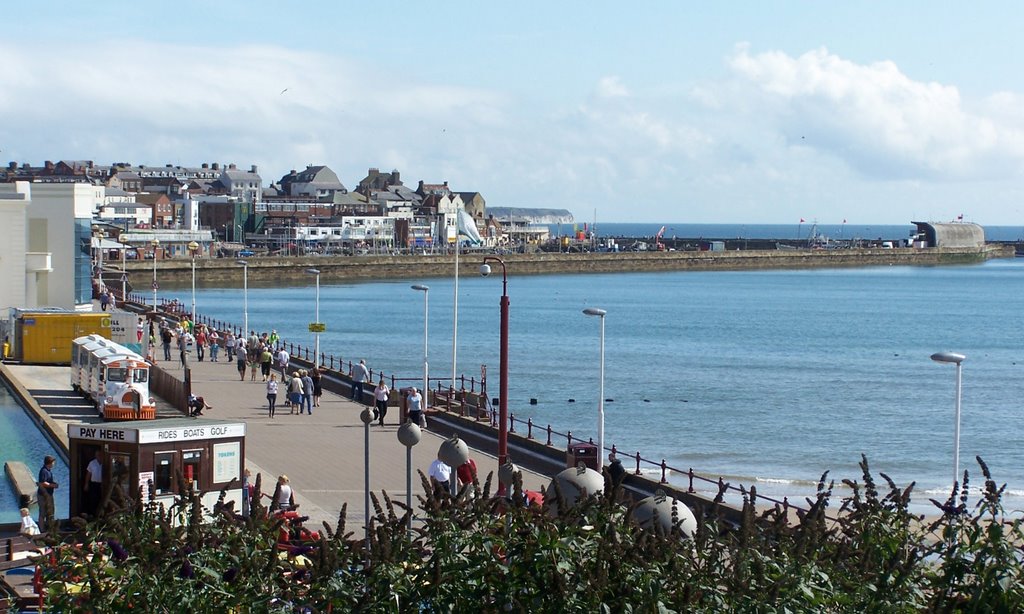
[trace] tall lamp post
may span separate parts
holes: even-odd
[[[96,239],[98,240],[97,255],[97,278],[101,287],[103,284],[103,252],[104,248],[103,244],[106,234],[101,228],[95,234]]]
[[[151,245],[153,249],[153,278],[152,282],[153,298],[153,311],[157,312],[157,293],[158,289],[157,274],[157,251],[160,241],[155,238],[151,240]]]
[[[191,258],[192,289],[191,306],[191,320],[194,324],[196,320],[196,290],[195,286],[196,282],[195,269],[195,265],[196,255],[200,246],[197,242],[191,240],[187,245]]]
[[[243,267],[243,328],[242,335],[248,335],[248,312],[247,289],[247,276],[248,262],[245,260],[238,260],[237,264]]]
[[[605,378],[604,374],[605,368],[605,322],[606,310],[595,308],[587,308],[582,311],[586,315],[600,318],[600,363],[598,411],[598,448],[597,469],[599,473],[603,469],[604,446],[604,382]]]
[[[424,336],[423,369],[424,373],[423,392],[425,398],[429,397],[428,359],[428,304],[429,286],[417,284],[411,286],[412,290],[423,292],[424,300]]]
[[[507,400],[508,392],[508,346],[509,324],[509,298],[507,292],[507,272],[505,264],[501,258],[493,256],[486,256],[480,268],[481,275],[486,277],[491,273],[491,267],[486,263],[494,262],[501,266],[503,279],[502,294],[500,302],[500,355],[499,406],[498,468],[502,466],[507,462],[508,414]]]
[[[941,363],[948,363],[955,364],[956,368],[955,405],[954,432],[954,485],[958,484],[960,479],[959,468],[959,452],[962,386],[961,384],[962,364],[966,357],[962,354],[950,352],[939,352],[931,355],[931,360]]]
[[[314,355],[313,362],[314,366],[319,365],[320,348],[319,333],[320,327],[319,309],[320,293],[320,270],[314,268],[306,269],[306,273],[315,275],[316,279],[315,310],[315,321],[316,325],[314,333]]]
[[[241,239],[241,241],[237,241],[237,236],[236,238],[236,242],[240,242],[244,248],[245,242],[244,229],[241,224],[236,224],[235,226],[238,230],[238,235]]]

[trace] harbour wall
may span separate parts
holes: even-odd
[[[1014,256],[1013,245],[990,244],[979,248],[875,248],[832,250],[804,249],[786,250],[687,251],[605,253],[537,253],[501,255],[509,275],[565,274],[683,271],[796,269],[904,265],[941,265],[974,264],[995,258],[1010,258]],[[322,281],[335,281],[450,277],[454,267],[454,254],[438,255],[257,257],[248,257],[248,281],[255,284],[306,285],[310,280],[302,271],[308,267],[320,270]],[[203,286],[241,286],[243,279],[243,269],[233,258],[196,258],[196,282]],[[160,284],[181,285],[191,282],[192,262],[188,257],[156,261],[156,276]],[[153,261],[126,262],[126,269],[136,292],[147,292],[154,268]],[[475,253],[460,255],[459,276],[476,276],[484,257],[491,254]],[[117,281],[107,276],[106,283],[116,285]]]

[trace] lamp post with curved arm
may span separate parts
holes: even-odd
[[[248,335],[248,312],[247,289],[247,276],[248,262],[245,260],[238,260],[237,264],[243,267],[243,326],[242,335]]]
[[[931,355],[931,360],[941,363],[955,364],[956,370],[955,406],[954,427],[954,485],[958,484],[960,480],[959,467],[959,451],[960,431],[962,379],[962,362],[966,359],[965,355],[951,352],[939,352]]]
[[[597,470],[599,472],[603,469],[604,446],[604,424],[605,420],[604,409],[604,394],[605,340],[605,322],[606,310],[595,308],[587,308],[582,311],[586,316],[600,317],[600,353],[598,415],[598,447]]]
[[[194,324],[196,320],[196,290],[195,286],[196,282],[195,269],[195,259],[200,246],[196,241],[190,241],[187,245],[191,258],[192,289],[191,306],[191,320]]]
[[[319,313],[320,291],[320,270],[313,268],[308,268],[305,273],[315,275],[316,281],[315,310],[315,323],[316,325],[314,333],[314,350],[313,365],[316,366],[320,364],[320,322]]]
[[[428,304],[429,286],[417,284],[411,286],[412,290],[423,292],[424,300],[424,337],[423,344],[424,348],[423,355],[423,370],[424,374],[423,389],[423,395],[429,396],[428,358]]]
[[[501,258],[494,256],[486,256],[480,268],[481,275],[488,276],[492,270],[487,262],[494,262],[501,266],[502,272],[502,294],[500,302],[500,341],[499,408],[498,468],[507,463],[508,415],[507,399],[508,395],[508,377],[509,309],[510,302],[507,292],[507,272],[505,264]]]
[[[153,311],[157,312],[157,293],[158,289],[157,274],[157,250],[160,243],[158,239],[155,238],[151,240],[151,244],[153,251],[153,278],[152,282],[153,298]]]

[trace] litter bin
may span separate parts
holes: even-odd
[[[589,443],[575,443],[570,445],[567,451],[567,467],[576,467],[581,461],[586,466],[596,471],[598,466],[598,448],[595,444]]]

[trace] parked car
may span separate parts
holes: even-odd
[[[238,256],[241,257],[251,257],[255,255],[255,252],[252,250],[246,249],[238,251]]]

